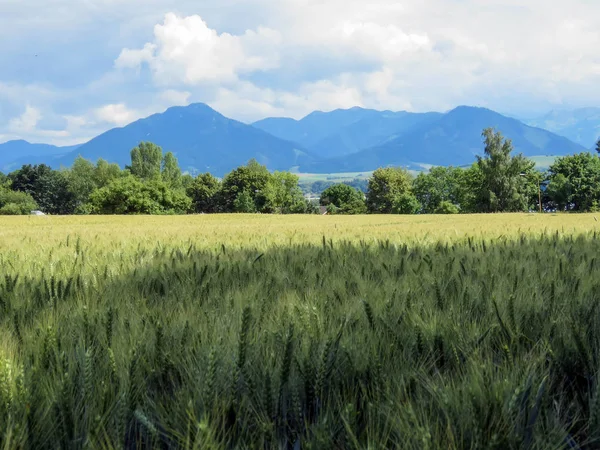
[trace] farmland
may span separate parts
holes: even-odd
[[[259,215],[31,217],[0,218],[0,431],[0,448],[302,448],[517,449],[599,448],[600,442],[600,388],[597,377],[600,360],[600,261],[600,225],[593,215],[502,214],[445,216],[279,216]]]

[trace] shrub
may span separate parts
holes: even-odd
[[[6,189],[0,189],[0,215],[27,215],[31,213],[31,211],[38,209],[38,206],[32,196],[24,192],[13,191]]]
[[[458,214],[460,211],[458,206],[454,204],[449,201],[442,201],[435,210],[435,214]]]

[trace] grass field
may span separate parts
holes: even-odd
[[[0,409],[0,448],[99,448],[291,448],[530,449],[593,448],[600,447],[600,390],[597,375],[600,364],[600,223],[591,215],[517,215],[461,216],[310,216],[38,217],[0,218]]]

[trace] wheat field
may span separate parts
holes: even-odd
[[[230,215],[170,217],[46,217],[0,218],[0,431],[1,449],[239,448],[258,449],[398,448],[419,449],[547,449],[600,447],[600,310],[600,225],[593,215],[515,215],[461,216],[294,216]]]

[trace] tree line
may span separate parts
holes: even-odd
[[[600,207],[600,158],[590,153],[583,153],[557,158],[545,174],[536,170],[534,162],[520,154],[514,154],[512,142],[493,129],[485,129],[482,134],[485,147],[483,156],[478,156],[470,167],[436,167],[415,177],[403,168],[378,168],[364,186],[357,188],[348,183],[327,184],[318,202],[305,199],[297,175],[287,172],[272,172],[254,160],[233,170],[221,180],[206,172],[195,177],[182,172],[173,153],[165,153],[153,143],[143,142],[131,151],[131,164],[122,169],[101,159],[95,163],[78,156],[71,168],[55,170],[46,165],[27,165],[7,175],[0,174],[0,214],[9,215],[27,214],[37,209],[50,214],[141,214],[240,213],[300,214],[319,213],[323,206],[329,214],[436,214],[518,212],[541,209],[548,211],[597,211]]]

